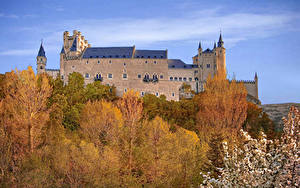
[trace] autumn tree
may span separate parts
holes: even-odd
[[[109,142],[117,140],[118,134],[119,129],[123,126],[123,122],[122,115],[119,109],[109,102],[101,101],[96,101],[94,102],[88,102],[85,106],[82,112],[80,120],[80,125],[81,129],[85,135],[87,135],[90,140],[101,150],[103,146],[108,144]]]
[[[19,146],[19,151],[32,153],[35,149],[43,140],[44,129],[47,122],[49,118],[49,113],[47,107],[47,100],[51,93],[51,88],[48,82],[48,80],[44,75],[40,75],[36,76],[33,71],[31,67],[28,67],[28,70],[11,72],[12,73],[7,74],[5,84],[5,97],[3,100],[3,110],[2,114],[3,118],[2,125],[6,125],[6,130],[11,136],[15,144]]]
[[[132,172],[134,156],[133,151],[134,151],[135,143],[138,137],[138,131],[140,127],[140,122],[139,122],[142,116],[143,106],[142,99],[141,101],[139,93],[132,90],[130,90],[124,94],[122,98],[118,102],[118,106],[120,109],[123,115],[124,121],[124,135],[123,139],[125,144],[125,150],[127,151],[128,161],[128,168],[130,173]]]
[[[199,132],[205,133],[207,129],[215,130],[217,132],[227,132],[227,136],[228,135],[235,137],[242,126],[242,125],[246,118],[247,108],[247,103],[246,98],[247,92],[245,88],[242,83],[238,83],[234,80],[230,81],[226,79],[226,74],[221,72],[220,72],[213,77],[214,78],[209,77],[205,85],[205,91],[201,95],[199,102],[198,122],[198,126]]]

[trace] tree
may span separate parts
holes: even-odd
[[[252,138],[249,134],[241,129],[241,135],[244,137],[245,141],[242,147],[234,146],[234,150],[230,151],[226,142],[223,142],[225,156],[223,160],[225,165],[223,169],[220,168],[221,176],[217,178],[213,178],[209,175],[203,175],[206,179],[205,183],[209,185],[214,185],[220,187],[299,187],[300,180],[300,161],[299,157],[300,151],[300,112],[294,107],[292,107],[288,115],[288,119],[284,119],[284,131],[280,140],[267,140],[264,133],[257,139]]]
[[[80,125],[81,129],[85,135],[87,135],[90,140],[102,151],[103,147],[113,140],[115,143],[118,137],[118,133],[119,129],[123,126],[123,122],[122,115],[119,109],[109,102],[101,101],[96,101],[94,102],[88,102],[85,106],[82,112],[80,120]]]
[[[90,100],[91,101],[100,100],[113,101],[117,99],[116,92],[116,91],[115,87],[108,86],[104,85],[99,81],[96,81],[92,83],[87,85],[85,89],[85,95],[86,101]]]
[[[265,112],[263,112],[262,108],[258,107],[257,105],[250,102],[248,102],[247,112],[247,116],[245,121],[243,124],[243,129],[247,131],[253,138],[258,138],[258,135],[259,137],[261,131],[262,131],[267,135],[268,139],[275,139],[278,135],[279,134],[275,132],[275,127],[273,122],[272,121]]]
[[[130,172],[132,172],[133,164],[133,154],[135,141],[137,140],[138,136],[138,130],[140,126],[139,122],[142,116],[143,107],[143,103],[139,96],[140,96],[138,92],[134,92],[133,90],[129,90],[128,92],[124,94],[122,98],[118,102],[118,106],[120,109],[123,115],[124,121],[124,128],[125,130],[123,139],[125,144],[125,150],[127,151],[128,161],[128,168]]]
[[[3,100],[2,123],[1,121],[2,126],[6,126],[5,130],[11,137],[15,145],[17,145],[20,152],[31,153],[43,142],[43,139],[46,123],[49,119],[49,112],[47,106],[47,100],[51,93],[51,88],[46,77],[43,75],[35,75],[31,67],[28,67],[28,70],[11,72],[7,74],[5,82],[5,90],[4,88],[5,97]]]
[[[247,108],[247,103],[246,98],[247,92],[245,88],[242,83],[238,83],[234,80],[230,81],[226,79],[226,74],[220,72],[212,78],[210,76],[207,80],[205,87],[205,91],[201,95],[199,102],[199,111],[197,116],[198,122],[198,128],[199,132],[203,132],[206,134],[206,130],[212,128],[217,132],[221,132],[226,133],[228,137],[235,137],[238,135],[238,131],[241,129],[242,125],[246,118]]]

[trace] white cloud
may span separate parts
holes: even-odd
[[[16,49],[14,50],[9,50],[0,52],[0,55],[6,55],[11,56],[9,55],[18,56],[31,55],[38,52],[37,51],[36,49]]]
[[[67,29],[71,30],[76,29],[80,30],[93,45],[127,45],[131,44],[144,45],[160,42],[185,41],[195,40],[195,42],[199,40],[210,41],[217,40],[218,35],[221,27],[225,40],[229,39],[226,44],[233,45],[242,40],[246,40],[252,38],[268,37],[287,29],[288,24],[296,17],[292,14],[265,14],[243,13],[236,13],[219,16],[218,13],[219,8],[210,11],[206,11],[206,16],[199,16],[203,12],[196,12],[187,16],[179,18],[174,17],[168,18],[148,18],[142,19],[134,18],[112,19],[101,20],[93,19],[67,20],[54,27],[60,28],[61,32]],[[57,32],[55,32],[54,36],[57,36]],[[59,39],[61,41],[62,32]],[[51,35],[48,37],[54,39]]]
[[[4,18],[10,18],[17,19],[20,17],[18,15],[12,14],[8,14],[0,13],[0,19],[1,17]]]
[[[30,27],[23,28],[23,31],[35,33],[34,35],[44,39],[45,43],[46,51],[59,51],[62,44],[63,31],[70,30],[71,35],[73,29],[80,30],[87,40],[94,46],[126,46],[135,44],[137,48],[146,47],[154,43],[167,42],[176,42],[191,43],[191,41],[197,44],[199,40],[203,41],[204,47],[208,45],[212,48],[212,43],[218,39],[220,28],[222,29],[223,37],[227,48],[237,44],[238,42],[255,38],[269,37],[285,31],[291,29],[291,24],[299,20],[299,16],[292,13],[269,14],[243,13],[220,14],[220,8],[191,12],[181,17],[134,18],[97,19],[64,20],[54,23],[46,23],[37,27]],[[31,50],[18,50],[0,52],[0,55],[25,55],[33,52]],[[36,48],[33,53],[38,53]]]

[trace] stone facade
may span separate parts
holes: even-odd
[[[190,85],[192,90],[197,93],[203,91],[203,86],[208,76],[216,74],[219,69],[226,71],[226,51],[221,34],[220,35],[218,44],[215,44],[213,49],[202,50],[201,43],[199,43],[198,52],[193,58],[193,64],[187,64],[178,59],[168,59],[168,50],[137,50],[135,46],[127,47],[92,47],[80,32],[74,30],[71,36],[67,30],[63,35],[63,46],[60,55],[60,69],[46,69],[47,60],[42,44],[37,57],[37,74],[45,72],[54,77],[60,76],[66,84],[68,81],[68,75],[74,72],[78,72],[82,74],[85,80],[85,85],[99,79],[104,84],[116,87],[117,95],[121,96],[129,89],[133,89],[140,92],[142,96],[148,93],[158,96],[165,95],[168,100],[179,100],[182,93],[182,87],[184,83]],[[257,76],[255,76],[255,80],[251,81],[243,81],[248,91],[248,94],[258,99]]]

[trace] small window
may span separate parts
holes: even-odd
[[[173,98],[175,95],[175,93],[172,93]]]
[[[179,81],[182,81],[182,77],[179,77]]]
[[[123,78],[127,78],[127,74],[123,74]]]
[[[99,59],[97,63],[100,64],[100,63]]]
[[[202,65],[200,65],[201,70],[202,69]]]
[[[141,56],[141,58],[144,58],[144,56]]]
[[[156,92],[156,96],[159,96],[159,94],[160,93]]]
[[[123,63],[124,66],[126,66],[126,63]]]
[[[210,64],[207,64],[207,68],[210,68]]]
[[[154,60],[154,64],[157,64],[156,60],[155,62]]]
[[[196,74],[199,72],[196,70],[193,72]]]
[[[154,56],[154,58],[157,58],[157,56]]]
[[[127,88],[125,88],[124,90],[125,94],[127,92]]]
[[[64,76],[62,74],[61,79],[64,79]]]
[[[192,81],[192,78],[190,76],[189,81]]]
[[[110,73],[108,74],[108,78],[112,78],[113,75]]]
[[[176,81],[179,79],[176,77],[173,79]]]
[[[88,61],[86,61],[86,64],[88,64]]]
[[[173,81],[173,77],[170,77],[170,81]]]
[[[146,64],[149,62],[145,61]]]
[[[187,78],[185,77],[184,76],[183,81],[187,81]]]
[[[73,65],[72,68],[73,69],[76,67]]]
[[[40,66],[40,69],[43,69],[43,66]]]
[[[142,96],[144,96],[144,92],[142,90],[141,95]]]
[[[110,65],[112,62],[110,59],[109,61]]]
[[[90,77],[89,73],[86,73],[85,76],[85,78],[89,78]]]
[[[138,78],[141,78],[141,74],[138,74]]]
[[[199,78],[195,77],[195,81],[198,81],[198,79]]]
[[[160,79],[163,79],[163,75],[160,75]]]

